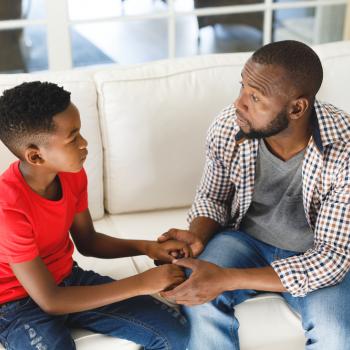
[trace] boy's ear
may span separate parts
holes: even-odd
[[[44,163],[44,160],[41,155],[40,149],[35,145],[31,145],[25,150],[24,155],[24,157],[27,162],[32,165],[40,165]]]

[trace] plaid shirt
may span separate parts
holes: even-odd
[[[302,170],[303,202],[306,218],[314,233],[314,246],[303,254],[275,261],[271,264],[287,290],[294,296],[303,296],[314,290],[339,283],[344,278],[350,267],[350,115],[329,104],[325,104],[315,101],[315,110],[317,118],[313,119],[313,132],[304,155]],[[207,153],[204,173],[188,218],[189,223],[197,216],[209,217],[222,225],[237,230],[243,217],[251,204],[254,189],[255,165],[258,152],[258,139],[242,139],[236,119],[234,106],[228,106],[218,117],[210,127],[207,138]]]

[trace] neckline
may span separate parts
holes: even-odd
[[[307,148],[305,148],[286,161],[283,160],[279,158],[270,151],[267,146],[263,138],[260,141],[261,150],[264,154],[268,156],[269,159],[279,166],[283,166],[285,168],[291,168],[300,163],[302,160],[304,156],[306,149]]]
[[[14,172],[16,176],[20,181],[26,190],[30,195],[33,199],[33,197],[38,201],[46,205],[55,206],[60,205],[64,202],[66,197],[65,194],[66,192],[64,186],[64,181],[62,181],[62,178],[60,173],[57,174],[58,177],[60,182],[62,195],[60,199],[58,200],[51,200],[41,196],[32,189],[25,180],[19,168],[20,161],[17,161],[14,165]]]

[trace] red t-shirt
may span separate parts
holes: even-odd
[[[9,264],[29,261],[39,256],[52,274],[57,284],[70,274],[73,262],[72,257],[74,246],[69,234],[69,230],[75,214],[87,209],[87,178],[84,169],[77,173],[58,173],[63,195],[60,200],[54,201],[46,199],[34,192],[25,181],[19,169],[19,160],[10,166],[0,177],[0,304],[22,298],[28,295],[15,276]]]

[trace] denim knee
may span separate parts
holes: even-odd
[[[147,350],[186,350],[190,335],[190,330],[189,323],[187,322],[176,328],[178,329],[174,329],[166,335],[157,334],[152,340],[150,344],[144,348]]]

